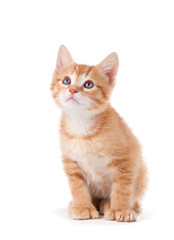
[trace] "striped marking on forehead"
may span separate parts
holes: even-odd
[[[74,66],[72,70],[72,74],[74,72],[76,72],[78,78],[81,74],[82,75],[88,76],[91,71],[93,68],[93,66],[82,65],[74,64]]]

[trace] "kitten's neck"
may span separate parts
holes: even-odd
[[[102,119],[102,115],[105,113],[109,106],[109,104],[106,104],[106,105],[97,110],[81,111],[73,111],[73,109],[66,111],[63,112],[62,119],[64,127],[64,132],[65,130],[67,134],[75,136],[87,136],[95,133],[98,129],[100,124],[98,120],[100,119],[98,118]]]

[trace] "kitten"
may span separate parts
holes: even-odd
[[[69,214],[72,219],[82,219],[99,218],[99,213],[109,220],[126,221],[126,222],[135,221],[137,216],[140,211],[140,201],[145,191],[147,183],[147,170],[142,158],[141,149],[139,144],[136,138],[123,120],[115,110],[110,106],[109,99],[114,86],[119,64],[117,54],[114,52],[105,58],[102,62],[95,66],[79,65],[75,63],[66,47],[62,45],[59,50],[51,88],[53,96],[62,113],[60,131],[62,158],[65,172],[68,178],[73,199],[69,206]]]

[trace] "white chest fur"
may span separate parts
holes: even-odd
[[[88,132],[90,128],[94,125],[94,120],[91,120],[88,116],[81,114],[73,114],[71,117],[71,121],[70,121],[67,123],[68,131],[70,134],[75,135],[83,136],[84,135],[88,135]]]
[[[88,133],[91,127],[95,124],[95,120],[93,118],[92,120],[92,115],[90,111],[84,111],[81,109],[76,110],[78,109],[71,108],[73,109],[66,109],[65,111],[67,118],[65,119],[66,123],[67,132],[71,135],[75,135],[82,136],[88,135]]]

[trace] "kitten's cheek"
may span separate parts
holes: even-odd
[[[62,105],[64,105],[64,101],[65,102],[61,96],[59,96],[59,100]]]
[[[58,106],[60,106],[61,102],[58,94],[55,98],[55,101]]]
[[[59,96],[59,100],[63,106],[66,106],[67,104],[66,99],[68,98],[64,95],[66,94],[60,94]]]

